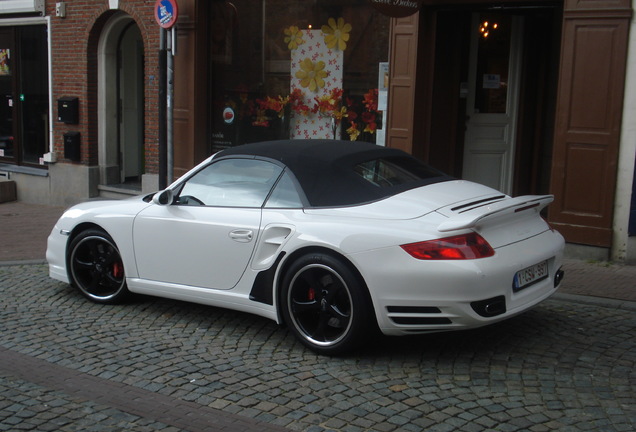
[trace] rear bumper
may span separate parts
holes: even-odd
[[[388,335],[398,335],[474,328],[504,320],[530,309],[549,297],[557,290],[563,276],[561,270],[564,242],[557,232],[547,231],[522,242],[497,249],[493,257],[475,260],[451,261],[421,261],[412,258],[398,247],[373,251],[351,257],[356,264],[360,265],[372,297],[378,324],[382,332]],[[516,292],[512,289],[513,279],[517,272],[545,260],[548,262],[548,277]],[[364,263],[377,263],[365,267]]]

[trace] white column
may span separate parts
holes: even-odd
[[[628,230],[631,199],[636,157],[636,17],[632,17],[629,40],[623,112],[619,153],[616,194],[614,207],[613,236],[611,255],[612,260],[621,262],[636,263],[636,237],[628,237]]]

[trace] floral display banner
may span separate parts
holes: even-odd
[[[10,56],[10,49],[0,49],[0,76],[10,76],[11,74],[11,69],[9,64]]]
[[[336,46],[329,47],[328,45],[334,45],[329,37],[321,30],[302,30],[302,43],[295,48],[291,50],[291,75],[290,92],[298,94],[303,93],[303,104],[310,106],[314,104],[315,98],[327,98],[336,90],[341,91],[343,83],[343,51]],[[302,139],[332,139],[340,134],[339,129],[339,124],[334,118],[319,111],[320,112],[310,112],[303,116],[296,115],[292,117],[290,134],[291,138]]]

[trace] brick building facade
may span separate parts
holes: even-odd
[[[227,124],[221,114],[229,107],[236,116],[266,97],[283,96],[294,88],[294,74],[290,69],[295,54],[283,37],[295,28],[307,35],[340,18],[352,28],[344,56],[341,89],[352,100],[361,100],[368,91],[383,87],[380,77],[386,68],[386,104],[378,130],[359,137],[406,150],[457,177],[484,182],[511,194],[550,193],[557,195],[549,216],[573,247],[590,256],[636,262],[635,233],[628,226],[636,211],[628,207],[633,195],[636,145],[633,141],[633,79],[628,73],[636,62],[632,0],[418,0],[417,7],[405,14],[379,9],[373,0],[319,0],[308,6],[304,0],[178,0],[179,18],[175,32],[174,157],[174,173],[177,177],[218,148],[273,136],[273,126],[263,129],[254,112],[242,123]],[[0,0],[0,180],[15,180],[20,201],[65,205],[92,198],[123,197],[156,190],[161,183],[159,144],[159,72],[160,29],[155,17],[156,0]],[[500,21],[508,33],[499,39],[506,49],[488,51],[475,32],[492,18]],[[483,133],[489,135],[488,123],[501,113],[506,120],[498,125],[505,145],[491,154],[488,145],[474,149],[471,140]],[[478,50],[490,53],[493,65],[506,56],[506,70],[483,69]],[[77,100],[77,119],[60,119],[60,105]],[[502,93],[514,110],[499,113],[495,101]],[[349,138],[345,127],[339,128],[340,137]]]
[[[88,0],[66,2],[65,17],[55,16],[55,2],[47,3],[47,11],[51,17],[51,59],[53,80],[52,97],[54,102],[64,98],[78,98],[79,120],[77,124],[66,124],[58,121],[53,129],[54,157],[68,163],[69,158],[65,156],[65,134],[77,131],[80,135],[80,158],[70,163],[84,167],[99,167],[99,172],[87,174],[89,178],[99,177],[99,182],[89,181],[88,197],[99,194],[96,186],[123,183],[125,179],[117,180],[118,174],[112,172],[112,167],[118,165],[120,156],[107,154],[115,153],[110,148],[119,138],[112,133],[118,126],[114,117],[119,115],[113,105],[121,102],[111,99],[124,89],[117,90],[116,86],[120,86],[117,69],[122,54],[117,46],[122,35],[132,27],[137,27],[141,44],[140,52],[135,55],[142,57],[143,73],[140,85],[143,90],[142,121],[143,139],[141,143],[144,171],[138,174],[157,173],[158,167],[157,147],[158,133],[158,66],[159,32],[150,1],[101,1]]]

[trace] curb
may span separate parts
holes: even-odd
[[[620,300],[593,296],[589,296],[574,294],[560,293],[556,293],[547,300],[552,299],[562,301],[566,301],[611,308],[632,311],[636,311],[636,302],[624,300]]]
[[[5,261],[0,261],[0,267],[8,266],[29,265],[34,265],[47,264],[49,263],[45,260],[39,259],[36,259],[32,260],[27,260]]]

